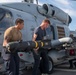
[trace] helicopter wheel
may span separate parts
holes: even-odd
[[[49,56],[49,73],[50,75],[53,71],[53,66],[54,68],[53,64],[54,65],[52,60]]]

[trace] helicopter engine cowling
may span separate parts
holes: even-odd
[[[55,6],[54,6],[50,4],[43,4],[42,7],[38,7],[38,9],[39,13],[46,16],[46,17],[50,17],[51,18],[52,17],[57,19],[63,23],[69,25],[67,24],[71,23],[72,20],[70,16],[66,13],[60,9]],[[42,10],[41,11],[41,9],[42,9]]]

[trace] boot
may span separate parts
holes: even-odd
[[[70,60],[69,61],[70,66],[69,69],[72,69],[73,67],[73,62],[74,61]]]
[[[76,62],[74,62],[74,65],[76,69]]]

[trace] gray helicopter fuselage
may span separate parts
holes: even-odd
[[[51,40],[58,40],[60,38],[69,37],[70,33],[69,26],[70,21],[71,23],[71,19],[69,15],[60,9],[55,6],[54,6],[50,4],[46,4],[40,5],[24,2],[20,3],[16,2],[18,3],[10,3],[0,4],[0,52],[2,49],[3,36],[4,32],[8,27],[16,25],[15,24],[15,20],[18,18],[22,18],[24,21],[24,27],[22,31],[21,30],[22,34],[22,37],[23,41],[31,41],[32,39],[33,33],[35,28],[40,25],[43,19],[48,18],[50,20],[51,24],[46,30],[46,35],[50,37]],[[60,52],[54,50],[48,53],[48,55],[52,58],[55,63],[60,62],[63,60],[65,59],[58,60],[56,59],[60,57],[62,57],[60,58],[67,56],[65,53],[65,50],[62,50],[61,48]],[[27,61],[31,63],[34,62],[33,56],[32,53],[20,52],[19,51],[19,55],[21,59],[25,62]]]

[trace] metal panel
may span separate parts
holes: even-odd
[[[65,37],[65,32],[64,27],[61,27],[57,26],[58,32],[58,38],[62,38]]]

